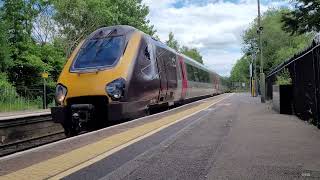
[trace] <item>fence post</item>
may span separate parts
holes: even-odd
[[[46,109],[46,81],[44,77],[43,80],[43,109]]]
[[[48,78],[48,73],[44,72],[43,74],[42,72],[43,84],[43,109],[46,109],[47,107],[47,101],[46,103],[47,99],[46,94],[47,96],[46,89],[46,78]]]

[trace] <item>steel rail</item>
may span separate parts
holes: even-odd
[[[58,131],[51,134],[46,134],[48,135],[41,136],[34,138],[27,139],[20,141],[15,142],[2,145],[0,145],[0,157],[3,156],[11,154],[25,150],[35,147],[47,144],[60,140],[65,139],[64,131]]]
[[[65,137],[63,128],[60,129],[52,120],[51,113],[49,112],[41,112],[39,113],[34,113],[15,115],[0,117],[0,156],[3,156],[17,152],[56,141],[66,138]]]

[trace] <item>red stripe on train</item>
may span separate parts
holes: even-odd
[[[182,83],[182,88],[181,97],[184,98],[185,98],[188,86],[187,75],[186,67],[184,61],[183,57],[181,56],[178,57],[181,71]]]

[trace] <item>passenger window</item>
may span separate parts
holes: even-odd
[[[199,68],[193,67],[194,79],[196,82],[199,82],[199,76],[198,69]]]
[[[191,65],[187,64],[186,63],[187,67],[187,76],[189,81],[194,81],[195,77],[194,79],[194,75],[193,70]]]

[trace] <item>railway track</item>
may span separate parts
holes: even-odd
[[[22,115],[13,116],[5,117],[0,117],[0,156],[3,156],[17,152],[56,141],[65,138],[63,129],[60,124],[57,124],[52,121],[51,115],[48,111],[44,113],[38,113]]]
[[[61,125],[52,121],[51,114],[48,112],[44,112],[40,113],[37,113],[21,115],[14,116],[0,117],[0,157],[28,149],[57,141],[66,138],[64,131]],[[150,114],[154,114],[168,110],[168,108],[158,108]],[[128,120],[122,120],[124,121],[111,122],[107,126],[111,126],[122,123]],[[185,103],[189,103],[191,102],[209,97],[210,96],[205,97],[197,98],[192,101]],[[184,104],[181,104],[176,106],[170,107],[170,109],[177,107]],[[81,133],[87,133],[83,132]]]

